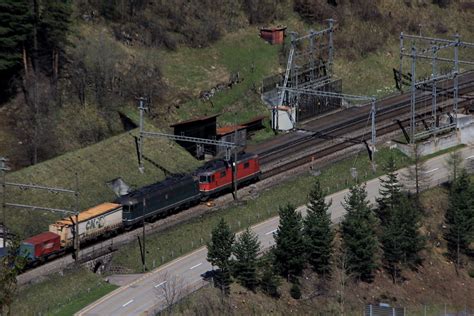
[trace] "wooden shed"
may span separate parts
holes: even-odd
[[[219,128],[216,131],[217,136],[217,140],[229,142],[241,144],[242,148],[246,146],[247,132],[247,126],[237,125],[235,126],[227,126]],[[216,156],[221,157],[225,156],[225,148],[217,146],[216,151]],[[240,147],[235,150],[240,151]]]
[[[171,125],[174,129],[174,134],[180,136],[186,136],[199,138],[212,139],[216,139],[216,119],[218,115],[212,115],[210,116],[202,117],[181,122]],[[216,148],[213,146],[207,146],[202,147],[197,145],[196,143],[186,142],[176,141],[194,156],[199,159],[203,159],[205,152],[213,153]]]
[[[283,44],[285,36],[285,32],[287,28],[286,26],[276,26],[278,27],[274,27],[262,28],[260,30],[260,37],[268,42],[273,45],[274,44]]]

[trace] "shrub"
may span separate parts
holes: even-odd
[[[290,290],[290,294],[292,298],[296,299],[300,299],[302,294],[301,295],[301,290],[299,286],[297,284],[293,284]]]

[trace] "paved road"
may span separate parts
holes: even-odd
[[[130,284],[121,287],[80,311],[75,315],[152,315],[157,311],[167,306],[167,302],[176,300],[177,294],[187,293],[204,285],[206,283],[200,275],[213,268],[206,260],[207,251],[204,246],[187,255],[179,258],[143,276]],[[448,171],[446,169],[446,155],[428,160],[426,173],[430,175],[431,186],[435,186],[447,180]],[[275,217],[252,227],[253,231],[258,235],[263,248],[267,248],[274,244],[273,234],[276,230],[280,219]],[[331,217],[334,222],[339,222],[345,211],[341,205],[348,190],[344,190],[326,197],[332,200],[332,204],[330,208]],[[369,200],[373,203],[378,194],[379,180],[375,179],[366,183]],[[461,150],[464,161],[474,160],[474,148],[469,147]],[[305,214],[305,207],[303,206],[298,209]],[[400,170],[399,175],[405,174],[407,170]]]

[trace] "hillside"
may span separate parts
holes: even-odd
[[[268,113],[259,96],[259,90],[263,77],[284,70],[288,47],[271,46],[258,38],[259,26],[283,24],[288,26],[288,30],[304,34],[310,29],[319,29],[325,26],[325,19],[332,17],[337,20],[335,36],[335,75],[343,80],[343,90],[350,93],[382,96],[394,92],[392,68],[398,65],[398,37],[401,31],[450,38],[457,30],[465,41],[474,41],[474,31],[470,22],[474,13],[463,1],[405,1],[402,5],[398,0],[344,1],[306,0],[252,1],[247,0],[224,2],[215,9],[212,1],[190,2],[178,9],[174,2],[134,1],[128,2],[75,0],[72,5],[66,41],[62,43],[56,80],[51,80],[50,61],[41,59],[46,69],[38,74],[40,101],[38,114],[31,116],[31,101],[28,96],[29,84],[20,68],[5,91],[0,106],[0,141],[1,155],[10,157],[12,166],[18,168],[93,144],[124,131],[117,111],[130,112],[136,108],[136,96],[140,95],[149,97],[152,118],[155,125],[163,130],[176,121],[213,113],[222,113],[218,124],[225,125],[245,120],[256,115]],[[218,92],[208,101],[199,100],[200,93],[218,85],[227,83],[238,74],[241,80],[230,89]],[[260,138],[271,137],[270,131],[262,131]],[[0,76],[4,85],[8,73],[1,72]],[[46,42],[44,50],[49,50]]]
[[[385,270],[379,269],[372,284],[357,281],[348,278],[344,285],[341,281],[341,271],[335,267],[333,280],[325,285],[308,269],[300,279],[302,298],[296,301],[289,294],[290,284],[283,280],[280,289],[281,297],[277,299],[270,298],[259,290],[254,293],[234,283],[228,300],[221,297],[219,290],[209,287],[199,290],[173,308],[172,313],[176,315],[259,315],[263,314],[282,315],[294,314],[299,315],[324,315],[335,314],[360,315],[365,304],[382,302],[395,306],[406,307],[408,315],[423,315],[425,304],[427,309],[427,315],[436,315],[444,311],[445,305],[448,312],[452,313],[466,309],[474,310],[473,300],[474,282],[473,274],[474,262],[469,260],[457,276],[453,263],[444,256],[446,245],[442,237],[444,213],[447,205],[447,190],[443,188],[436,188],[423,193],[422,204],[425,214],[421,230],[427,240],[426,248],[423,252],[423,263],[417,271],[403,270],[403,280],[395,285]]]
[[[172,173],[193,171],[200,164],[192,156],[177,144],[163,139],[144,139],[145,156],[155,162],[144,161],[145,173],[139,173],[134,136],[138,131],[132,130],[131,132],[118,135],[88,147],[74,151],[7,175],[7,181],[22,183],[39,183],[46,186],[60,187],[75,190],[76,184],[76,172],[79,186],[79,208],[82,209],[115,199],[114,192],[105,184],[111,180],[120,177],[133,189],[165,179],[165,171]],[[43,211],[28,211],[9,208],[7,219],[8,226],[22,238],[47,230],[49,224],[64,215]],[[43,191],[22,190],[9,188],[7,202],[24,203],[55,208],[76,209],[75,201],[72,196],[64,194],[53,194]]]

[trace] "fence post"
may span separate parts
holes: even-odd
[[[369,307],[369,315],[372,316],[373,316],[372,304],[370,304]]]

